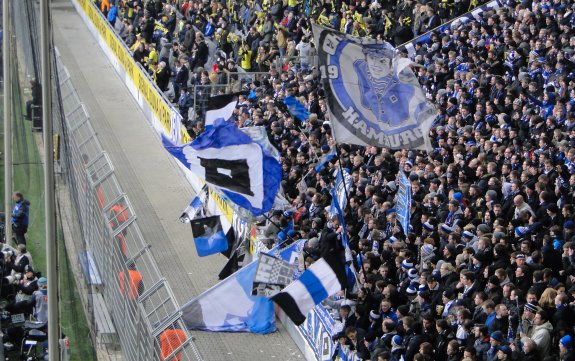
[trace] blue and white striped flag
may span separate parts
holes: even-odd
[[[179,219],[182,223],[188,223],[195,218],[199,214],[201,215],[203,208],[207,198],[206,186],[204,186],[200,192],[193,198],[189,205],[182,213]]]
[[[305,320],[308,313],[318,304],[328,297],[346,288],[347,283],[344,264],[338,258],[335,254],[328,254],[314,263],[295,281],[290,284],[282,291],[271,298],[286,314],[296,325],[301,325]]]

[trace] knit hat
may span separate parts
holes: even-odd
[[[407,165],[411,167],[413,167],[413,162],[409,159],[405,161],[405,165]]]
[[[417,289],[412,285],[411,285],[406,289],[406,293],[409,295],[415,295],[417,293]]]
[[[521,253],[517,253],[515,258],[518,259],[523,259],[527,258],[525,256],[525,254]]]
[[[538,309],[538,308],[537,304],[533,303],[526,303],[524,307],[524,311],[528,311],[532,313],[536,313]]]
[[[573,341],[571,336],[569,335],[564,335],[560,340],[560,344],[564,346],[564,347],[569,349],[572,348],[573,344]]]
[[[371,310],[370,313],[369,317],[374,320],[378,320],[381,316],[379,313],[374,310]]]
[[[491,231],[490,227],[486,224],[481,224],[476,228],[480,231],[485,234],[486,233],[490,233]]]
[[[397,335],[395,335],[392,339],[392,343],[391,341],[392,346],[398,347],[402,345],[403,339],[401,336]]]
[[[414,266],[412,261],[408,259],[406,259],[402,261],[402,268],[407,270],[413,268]]]
[[[417,278],[418,277],[418,273],[416,269],[414,268],[410,268],[407,273],[410,280],[413,280]]]
[[[41,277],[40,279],[39,277],[38,284],[40,286],[48,285],[47,284],[47,279],[45,277]]]
[[[499,342],[503,342],[504,341],[504,337],[502,332],[500,331],[495,331],[491,333],[490,337],[494,340]]]
[[[571,220],[567,220],[564,224],[564,228],[569,229],[574,229],[575,227],[575,222],[574,222]]]
[[[432,245],[428,244],[425,244],[421,246],[421,252],[423,257],[433,254],[434,250],[434,248]]]
[[[504,353],[509,356],[512,354],[512,351],[510,347],[506,345],[503,345],[498,347],[498,351],[500,351]]]
[[[397,310],[401,315],[406,316],[409,314],[409,306],[407,305],[400,305],[402,306],[398,306]]]
[[[489,277],[488,282],[496,286],[498,286],[500,285],[500,281],[498,277],[494,275],[493,275]]]
[[[463,196],[461,192],[456,192],[453,194],[453,198],[459,202],[461,203],[461,202],[463,198]]]
[[[463,236],[467,238],[471,239],[475,236],[473,232],[469,231],[467,231],[467,230],[463,232]]]
[[[395,213],[396,211],[396,209],[395,208],[391,208],[389,209],[384,213],[387,215],[392,214],[390,213]]]
[[[394,243],[399,241],[399,239],[394,236],[392,236],[388,239],[389,243]]]

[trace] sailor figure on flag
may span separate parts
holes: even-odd
[[[404,121],[409,120],[409,107],[398,107],[399,103],[401,99],[410,99],[414,94],[413,84],[410,83],[410,78],[406,77],[401,77],[401,73],[395,74],[392,67],[393,55],[391,49],[385,49],[368,47],[364,47],[362,50],[365,55],[365,60],[361,59],[354,62],[353,66],[358,78],[361,102],[364,107],[372,111],[378,120],[392,127],[400,127]],[[402,71],[411,71],[408,67]]]

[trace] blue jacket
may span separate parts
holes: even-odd
[[[114,22],[116,19],[118,11],[116,6],[114,5],[112,5],[108,13],[107,18],[109,22]]]
[[[12,214],[11,220],[11,224],[18,226],[27,226],[29,222],[29,208],[30,202],[23,199],[15,204]]]

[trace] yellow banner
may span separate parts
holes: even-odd
[[[88,0],[77,0],[92,23],[105,41],[128,76],[132,81],[150,108],[152,112],[160,122],[167,134],[171,134],[171,112],[169,104],[163,99],[148,77],[148,75],[138,67],[131,54],[121,42],[114,32],[109,27],[106,20],[102,16],[99,10]]]

